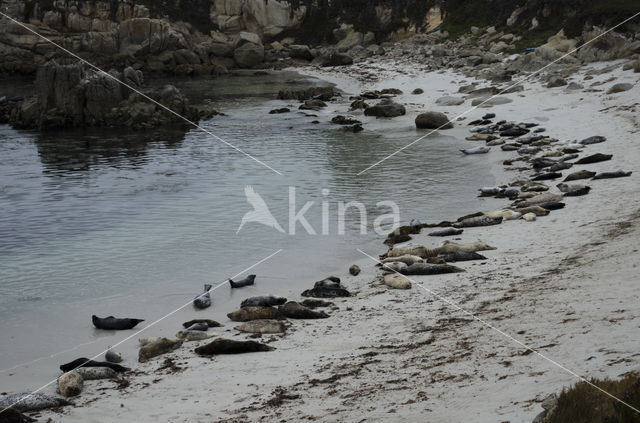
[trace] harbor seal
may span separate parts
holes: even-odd
[[[412,285],[410,280],[406,276],[393,273],[395,274],[389,274],[384,276],[383,279],[384,284],[391,288],[396,289],[410,289]]]
[[[223,325],[218,322],[213,320],[207,319],[194,319],[183,323],[182,325],[184,328],[188,328],[196,324],[202,323],[207,325],[209,328],[214,327],[220,327]]]
[[[161,337],[157,336],[148,336],[146,337],[142,337],[138,338],[138,341],[140,346],[144,346],[153,342],[157,341],[161,339]]]
[[[393,272],[401,272],[409,266],[405,263],[403,262],[399,262],[394,261],[390,262],[384,263],[382,267],[384,271]]]
[[[315,299],[305,299],[300,303],[306,307],[314,309],[314,308],[323,307],[329,307],[334,305],[334,303],[326,301]]]
[[[187,330],[193,331],[197,331],[206,332],[209,328],[209,326],[205,323],[194,323],[194,324],[185,328]]]
[[[589,192],[591,188],[589,186],[585,186],[580,188],[570,190],[570,191],[564,193],[565,198],[566,197],[587,195]]]
[[[416,263],[423,262],[423,260],[420,256],[408,255],[404,255],[395,257],[386,258],[381,260],[381,263],[385,263],[400,262],[410,265]]]
[[[495,217],[491,217],[483,215],[484,216],[480,216],[463,219],[462,221],[453,224],[454,228],[476,227],[481,226],[489,226],[494,225],[501,224],[503,219],[501,216]]]
[[[446,262],[470,261],[473,260],[486,260],[486,257],[476,252],[462,252],[458,251],[444,254],[437,256],[441,258]]]
[[[99,329],[108,330],[126,330],[134,328],[139,323],[144,321],[144,319],[126,318],[116,318],[113,316],[109,316],[105,318],[101,318],[95,315],[92,316],[92,321],[95,327]]]
[[[514,220],[520,217],[521,215],[520,213],[512,210],[506,209],[501,209],[503,210],[498,210],[485,213],[486,216],[493,218],[500,217],[504,220]]]
[[[121,354],[112,350],[111,351],[111,347],[109,347],[105,354],[105,360],[108,362],[114,363],[118,363],[122,362],[122,358]]]
[[[247,333],[268,334],[284,333],[286,330],[286,326],[282,321],[266,319],[260,319],[247,322],[235,327],[236,330]]]
[[[261,306],[265,307],[281,305],[286,303],[287,299],[283,297],[278,297],[270,295],[266,296],[260,296],[252,297],[248,298],[241,302],[240,308],[254,306]]]
[[[436,236],[440,237],[445,236],[450,236],[459,235],[463,233],[463,229],[449,228],[445,228],[447,229],[437,230],[429,233],[428,235],[431,236]]]
[[[181,340],[172,340],[165,338],[160,338],[160,339],[145,345],[140,348],[138,356],[138,361],[142,363],[146,362],[150,359],[163,354],[168,353],[177,349],[182,345],[183,341]]]
[[[290,301],[285,304],[278,307],[278,310],[285,316],[289,318],[298,319],[318,319],[327,318],[330,316],[323,311],[316,311],[306,307],[294,301]]]
[[[68,372],[76,369],[82,367],[105,367],[110,368],[117,372],[125,372],[130,370],[130,369],[121,365],[113,363],[105,362],[100,362],[91,360],[83,357],[84,358],[79,358],[68,363],[59,366],[60,370],[64,372]]]
[[[461,243],[445,240],[440,245],[438,249],[443,253],[462,252],[474,252],[488,250],[496,250],[497,248],[482,242],[471,242]]]
[[[357,276],[361,271],[360,267],[357,265],[355,264],[349,267],[349,273],[353,276]]]
[[[256,275],[252,274],[241,280],[236,282],[230,279],[229,280],[229,281],[231,288],[239,288],[247,286],[254,285],[255,281]]]
[[[117,372],[110,368],[104,367],[81,367],[74,370],[73,371],[81,376],[84,380],[112,379],[118,377]]]
[[[585,170],[579,170],[581,171],[574,172],[568,175],[564,180],[564,182],[574,181],[575,180],[586,179],[594,177],[596,174],[596,172],[589,171]]]
[[[461,152],[466,155],[480,154],[484,154],[488,153],[491,149],[490,147],[484,146],[480,146],[476,147],[467,149],[460,149]]]
[[[198,309],[203,309],[208,308],[211,304],[210,291],[213,285],[208,284],[204,284],[204,293],[197,295],[193,301],[194,307]]]
[[[579,144],[586,145],[604,142],[605,142],[607,137],[595,135],[597,136],[592,136],[584,139],[578,142]]]
[[[560,158],[561,162],[557,163],[553,165],[548,168],[549,172],[553,173],[557,173],[559,171],[569,169],[573,166],[573,164],[568,162],[562,161],[562,158]]]
[[[61,395],[65,397],[70,397],[79,395],[81,393],[83,386],[83,378],[79,374],[74,371],[70,371],[59,376],[57,380],[57,392]]]
[[[447,264],[436,264],[420,263],[416,263],[402,270],[401,273],[404,275],[430,275],[451,273],[455,273],[464,272],[464,270],[455,266]]]
[[[276,348],[254,341],[239,341],[221,338],[219,338],[210,343],[199,347],[194,350],[197,355],[208,356],[220,354],[235,354],[255,352],[265,352],[274,350]]]
[[[555,202],[561,201],[563,197],[559,195],[548,192],[537,194],[530,198],[516,203],[515,206],[519,208],[524,207],[539,205],[542,203]]]
[[[63,398],[53,396],[39,392],[36,393],[26,392],[0,395],[0,409],[11,408],[20,412],[24,412],[37,411],[50,408],[72,405],[72,403]]]
[[[418,246],[413,246],[401,247],[392,249],[387,252],[384,258],[393,257],[398,257],[406,255],[410,255],[417,256],[421,258],[434,257],[438,255],[439,251],[436,249],[430,249],[422,245]]]
[[[631,175],[633,173],[630,171],[627,172],[620,170],[616,171],[608,172],[602,172],[595,175],[592,179],[596,180],[599,179],[605,179],[623,177],[627,177]]]
[[[193,330],[184,330],[177,332],[176,337],[185,342],[194,341],[198,341],[211,338],[216,336],[216,334],[209,334],[205,332],[201,331]]]
[[[558,172],[554,172],[550,171],[551,172],[546,172],[540,173],[532,177],[531,180],[534,181],[548,180],[555,179],[562,177],[562,173]]]
[[[549,215],[550,211],[541,207],[537,206],[530,206],[528,207],[518,208],[514,210],[522,214],[523,216],[528,213],[533,213],[537,216],[544,216]]]
[[[531,212],[527,213],[522,216],[522,219],[528,222],[531,222],[536,220],[536,214]]]
[[[597,153],[592,155],[581,158],[576,161],[575,164],[591,164],[609,160],[614,156],[611,154],[607,154]]]
[[[556,210],[561,209],[565,207],[565,203],[557,201],[548,201],[550,202],[546,202],[538,204],[539,206],[548,210]]]
[[[555,186],[562,192],[565,193],[574,190],[580,189],[585,187],[585,185],[576,184],[572,184],[560,183]]]
[[[303,291],[301,295],[305,297],[327,298],[346,297],[350,297],[351,293],[340,283],[340,279],[334,276],[332,276],[323,280],[315,282],[314,288]]]
[[[284,319],[284,317],[276,308],[263,306],[248,306],[227,314],[228,318],[236,322],[244,322],[253,320],[264,319]]]

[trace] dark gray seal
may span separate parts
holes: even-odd
[[[579,170],[581,171],[574,172],[568,175],[564,180],[564,182],[574,181],[575,180],[586,179],[594,177],[596,174],[596,172],[589,171],[585,170]]]
[[[592,144],[605,142],[607,137],[595,135],[597,136],[592,136],[579,141],[579,144],[586,145]]]
[[[597,153],[592,155],[584,157],[576,161],[575,164],[590,164],[609,160],[614,156],[610,154],[607,154]]]
[[[273,350],[276,348],[254,341],[239,341],[221,338],[218,338],[210,343],[199,347],[195,349],[195,353],[204,356],[208,356],[220,354],[235,354],[255,352],[264,352]]]
[[[236,282],[231,279],[229,279],[229,281],[231,288],[239,288],[247,286],[254,285],[256,276],[252,274],[241,280]]]
[[[471,261],[469,260],[486,260],[486,257],[476,252],[454,252],[452,253],[443,254],[437,257],[444,259],[443,260],[446,262]]]
[[[589,186],[585,186],[580,188],[571,190],[565,193],[564,194],[565,197],[577,196],[581,196],[586,195],[588,194],[591,188]]]
[[[431,232],[427,235],[432,236],[439,236],[437,237],[448,236],[459,235],[463,233],[463,229],[447,228],[445,229],[439,230]]]
[[[134,328],[137,324],[144,321],[144,319],[126,318],[116,318],[113,316],[109,316],[105,318],[101,318],[94,315],[92,317],[92,321],[95,327],[99,329],[110,330],[126,330]]]
[[[314,288],[303,291],[301,295],[307,297],[325,298],[346,297],[351,296],[351,293],[340,283],[340,279],[334,276],[332,276],[323,280],[315,282]]]
[[[253,306],[264,306],[264,307],[281,305],[286,303],[287,299],[283,297],[278,297],[270,295],[268,296],[257,296],[248,298],[243,301],[240,306],[241,308]]]
[[[464,270],[455,266],[444,264],[415,263],[400,270],[400,273],[407,275],[430,275],[452,273],[464,272]]]
[[[454,228],[474,227],[496,225],[502,223],[503,218],[499,217],[477,216],[478,217],[473,217],[465,219],[459,222],[453,224]]]
[[[110,346],[109,348],[105,354],[105,359],[107,362],[114,363],[119,363],[123,361],[121,354],[112,350]]]
[[[555,179],[562,177],[562,173],[558,172],[547,172],[545,173],[540,173],[536,175],[536,176],[532,178],[532,181],[548,180]]]
[[[596,174],[592,179],[596,180],[599,179],[606,179],[623,177],[627,177],[631,175],[633,173],[630,171],[627,172],[620,170],[616,171],[610,172],[604,172]]]
[[[200,324],[201,323],[205,324],[209,327],[220,327],[223,325],[218,322],[213,320],[207,319],[194,319],[183,323],[182,325],[184,328],[188,328],[196,324]]]
[[[316,311],[310,308],[304,306],[294,301],[290,301],[285,304],[278,307],[278,310],[285,316],[289,318],[300,319],[316,319],[327,318],[330,316],[323,311]]]
[[[203,293],[195,297],[193,301],[194,307],[200,309],[204,309],[212,305],[211,304],[210,291],[213,286],[209,284],[205,284]]]
[[[125,372],[131,370],[128,368],[117,364],[106,362],[99,362],[91,360],[87,358],[79,358],[70,362],[59,366],[60,370],[64,372],[68,372],[81,367],[107,367],[112,369],[117,372]]]
[[[537,206],[541,207],[548,210],[556,210],[561,209],[565,207],[565,203],[561,202],[553,201],[548,201],[550,202],[545,202],[537,204]]]

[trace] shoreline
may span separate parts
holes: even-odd
[[[131,386],[106,398],[98,398],[114,384],[109,381],[90,382],[76,402],[83,406],[63,409],[63,413],[39,413],[55,421],[99,421],[103,412],[126,419],[181,421],[217,418],[221,421],[256,420],[266,412],[291,420],[359,421],[363,418],[402,421],[421,416],[436,420],[460,421],[474,413],[477,421],[495,421],[496,413],[515,421],[530,420],[541,410],[536,404],[576,379],[534,362],[535,355],[521,355],[500,337],[446,309],[415,287],[408,291],[391,290],[375,281],[377,270],[369,264],[358,277],[343,280],[355,297],[332,300],[338,308],[330,311],[331,318],[318,322],[295,321],[294,330],[273,345],[278,349],[272,353],[220,357],[210,360],[194,356],[191,350],[199,343],[190,343],[177,352],[136,367],[148,373],[131,378]],[[531,223],[513,220],[497,226],[465,229],[462,241],[482,240],[499,248],[487,253],[488,263],[462,262],[467,273],[413,278],[483,316],[508,328],[511,335],[523,330],[526,343],[570,363],[593,354],[584,344],[591,338],[579,316],[581,303],[571,303],[571,311],[562,308],[574,299],[566,282],[581,283],[594,303],[600,290],[597,281],[579,280],[586,266],[598,275],[619,265],[632,278],[632,255],[622,254],[633,240],[634,227],[624,227],[624,222],[637,219],[638,201],[633,199],[633,177],[589,182],[594,189],[590,195],[567,200],[567,207]],[[513,103],[475,111],[467,120],[457,123],[454,134],[467,129],[466,122],[486,112],[495,112],[501,120],[527,121],[537,117],[546,118],[547,133],[564,141],[599,134],[607,136],[608,142],[586,147],[585,152],[614,153],[613,161],[587,166],[591,170],[633,170],[639,154],[625,144],[625,137],[633,128],[620,122],[599,121],[599,100],[595,95],[592,102],[579,102],[577,93],[549,96],[550,89],[528,83],[523,94],[547,100],[553,105],[538,111],[539,100],[524,105],[520,96],[512,94]],[[639,344],[627,339],[626,351],[603,351],[575,370],[588,376],[615,376],[638,367],[638,359],[631,353]],[[606,320],[593,330],[604,339],[615,339],[628,333],[635,317],[624,310],[614,324]],[[630,279],[616,281],[630,307],[607,298],[605,310],[593,311],[593,324],[617,310],[633,309],[633,287]],[[515,157],[494,147],[488,156],[498,184],[509,182],[515,175],[503,168],[502,160]],[[178,367],[189,366],[173,376],[156,369],[168,357],[173,357]],[[430,239],[423,233],[408,243],[433,246],[441,240]],[[632,101],[636,87],[613,98],[611,102]],[[398,79],[379,83],[402,88],[404,76],[398,73]],[[405,123],[421,105],[410,105],[407,117],[392,122]],[[441,93],[426,91],[422,105],[439,97]],[[455,112],[468,105],[427,108]],[[545,317],[545,331],[539,331],[534,318]],[[560,110],[565,123],[545,116]],[[573,113],[563,108],[563,99],[579,110]],[[224,335],[234,326],[227,322],[218,332]],[[606,355],[615,355],[622,362],[609,364]],[[455,79],[469,79],[452,73],[450,85],[453,91]],[[597,244],[603,236],[611,238],[608,245]],[[614,261],[606,254],[609,249],[618,253]],[[551,292],[563,296],[563,301],[549,297]],[[590,113],[587,123],[578,113]],[[596,206],[605,200],[609,210]],[[470,148],[478,143],[464,141]],[[597,364],[609,368],[597,371]],[[564,266],[554,272],[553,265]],[[581,222],[593,224],[582,228]]]

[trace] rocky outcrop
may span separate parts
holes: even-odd
[[[79,64],[69,65],[59,65],[52,61],[40,67],[37,72],[36,83],[36,95],[16,104],[11,113],[10,122],[14,127],[48,129],[91,126],[122,126],[138,129],[186,122],[184,120],[143,96],[147,96],[178,114],[192,121],[198,121],[201,114],[197,109],[189,105],[187,98],[174,86],[168,84],[159,90],[143,89],[142,84],[142,73],[131,68],[126,68],[122,73],[112,70],[107,74],[89,69]],[[144,94],[142,95],[125,86],[120,81],[125,82],[128,86]]]
[[[420,114],[416,117],[415,122],[417,128],[426,129],[449,129],[453,127],[453,124],[449,120],[449,119],[444,113],[436,112],[427,112]]]

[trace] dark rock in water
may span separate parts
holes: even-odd
[[[455,252],[451,253],[448,253],[437,256],[441,258],[446,262],[468,261],[475,260],[486,260],[486,257],[476,252]]]
[[[329,66],[340,66],[351,65],[353,62],[353,58],[345,53],[333,52],[328,55],[321,58],[321,65],[326,67]]]
[[[592,144],[605,142],[606,138],[603,136],[592,136],[579,141],[579,144],[586,145]]]
[[[304,306],[309,308],[328,307],[332,306],[335,304],[334,303],[326,301],[315,299],[305,299],[300,303]]]
[[[316,319],[327,318],[330,316],[323,311],[316,311],[306,307],[294,301],[290,301],[285,304],[278,307],[278,310],[285,316],[289,318],[300,319]]]
[[[349,269],[349,273],[353,276],[357,276],[360,272],[361,270],[359,266],[354,264]]]
[[[221,327],[222,325],[218,322],[213,320],[205,319],[193,319],[182,324],[184,328],[187,328],[199,323],[201,323],[205,324],[209,327]]]
[[[158,105],[158,102],[194,123],[202,118],[211,116],[217,112],[206,112],[191,106],[186,98],[178,89],[171,85],[167,85],[160,89],[146,89],[135,87],[157,103],[153,102],[132,91],[120,83],[126,79],[129,84],[137,85],[131,80],[142,81],[141,73],[130,68],[125,68],[124,75],[114,70],[107,74],[96,71],[80,63],[69,65],[59,65],[51,60],[38,69],[35,86],[36,96],[25,100],[11,114],[11,124],[17,128],[31,128],[48,129],[95,126],[122,127],[141,129],[172,124],[186,124],[183,119]]]
[[[350,106],[351,110],[362,109],[366,109],[369,107],[371,107],[363,100],[356,100],[352,102]]]
[[[307,100],[300,106],[299,107],[300,110],[313,110],[318,111],[327,106],[327,105],[324,101],[317,99],[310,99],[312,100]]]
[[[346,132],[352,132],[356,133],[360,132],[364,130],[363,126],[360,124],[355,124],[353,125],[347,125],[342,127],[342,130]]]
[[[614,156],[610,154],[608,154],[597,153],[586,157],[584,157],[576,161],[575,164],[590,164],[609,160]]]
[[[327,298],[344,297],[348,297],[352,295],[340,282],[339,278],[332,276],[321,281],[315,282],[314,287],[311,289],[305,290],[301,295],[305,297]]]
[[[400,273],[407,275],[430,275],[452,273],[464,272],[464,270],[460,268],[451,265],[445,264],[415,263],[411,265],[404,268],[400,269]]]
[[[364,111],[365,116],[388,117],[395,117],[405,115],[406,111],[405,107],[401,104],[395,103],[390,99],[383,99],[377,104],[373,106],[366,108]]]
[[[402,90],[395,88],[387,88],[380,90],[380,94],[383,95],[399,95],[403,94]]]
[[[489,217],[484,215],[480,216],[468,218],[453,224],[454,228],[474,227],[481,226],[489,226],[494,225],[501,224],[503,219],[502,217]]]
[[[310,49],[307,45],[289,45],[289,55],[291,58],[304,60],[309,61],[313,60],[314,57]]]
[[[79,358],[70,362],[59,366],[60,370],[64,372],[68,372],[80,367],[107,367],[117,372],[122,372],[129,371],[130,369],[121,365],[107,362],[100,362],[91,360],[87,358]]]
[[[538,206],[548,210],[555,210],[564,208],[565,204],[566,203],[558,202],[543,202],[545,203],[540,203],[536,205]]]
[[[286,113],[290,112],[290,109],[285,107],[284,108],[280,108],[271,110],[269,113],[270,114],[279,114]]]
[[[335,124],[344,125],[361,124],[361,122],[356,119],[350,117],[346,117],[341,115],[339,115],[332,118],[331,122]]]
[[[545,173],[541,173],[531,179],[533,181],[548,180],[555,179],[561,177],[562,177],[562,173],[556,172],[549,172]]]
[[[278,95],[278,99],[285,100],[301,100],[299,101],[314,99],[319,99],[324,101],[328,101],[336,95],[333,87],[313,87],[300,90],[283,90],[279,91]]]
[[[617,171],[611,172],[603,172],[595,175],[592,179],[596,180],[599,179],[605,179],[623,177],[627,177],[631,175],[633,173],[630,171],[626,172],[621,170]]]
[[[539,133],[546,132],[546,128],[541,127],[534,129],[534,133]]]
[[[589,171],[585,170],[581,170],[581,171],[574,172],[568,175],[564,180],[564,182],[572,181],[576,180],[592,178],[596,175],[596,172]]]
[[[500,132],[500,136],[503,137],[517,137],[526,134],[530,132],[528,129],[524,128],[517,127],[513,127],[513,128],[506,129]]]
[[[565,197],[587,195],[589,192],[591,188],[587,186],[580,188],[569,191],[565,193],[564,194]]]
[[[483,120],[492,119],[496,117],[496,114],[494,113],[489,113],[485,114],[482,118]]]
[[[439,230],[431,232],[427,235],[432,236],[448,236],[459,235],[463,233],[463,229],[462,229],[446,228],[448,229]]]
[[[424,93],[424,90],[420,88],[417,88],[412,91],[412,94],[417,95]]]
[[[480,120],[476,120],[469,122],[470,127],[471,126],[479,126],[486,125],[492,123],[492,121],[491,120],[483,119],[478,119]]]
[[[222,354],[235,354],[255,352],[264,352],[273,350],[276,348],[254,341],[239,341],[221,338],[218,338],[210,343],[196,348],[195,353],[200,355],[207,356]]]
[[[449,119],[444,113],[436,112],[426,112],[418,115],[415,120],[415,124],[417,128],[424,129],[448,129],[453,128],[453,123],[449,121]]]

